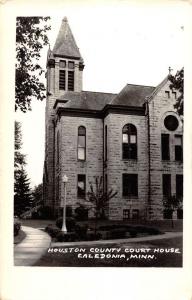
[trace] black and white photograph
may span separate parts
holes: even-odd
[[[135,18],[128,18],[127,14],[121,15],[121,21],[113,15],[107,17],[94,15],[92,20],[85,18],[81,29],[81,18],[77,21],[74,16],[67,15],[62,18],[24,16],[16,18],[16,83],[15,106],[16,111],[15,132],[14,244],[15,266],[107,267],[182,267],[183,178],[183,87],[184,75],[182,42],[184,27],[181,19],[170,21],[169,11],[164,17],[163,26],[159,21],[160,16],[152,15],[152,10],[150,18],[138,26]],[[55,40],[52,45],[49,35],[54,25],[57,29],[60,22],[60,28],[52,33]],[[27,121],[29,128],[24,128]],[[25,141],[28,145],[24,151]],[[37,116],[34,109],[38,110]]]
[[[17,11],[11,21],[15,23],[14,40],[14,86],[13,151],[13,191],[11,207],[13,223],[12,229],[13,265],[15,270],[25,269],[32,270],[57,270],[64,272],[75,270],[138,270],[183,270],[184,266],[183,229],[185,221],[186,189],[184,166],[185,117],[184,108],[184,70],[186,66],[186,51],[185,47],[186,31],[186,9],[182,2],[142,2],[113,1],[90,5],[86,2],[56,6],[51,9],[27,12],[25,10]]]

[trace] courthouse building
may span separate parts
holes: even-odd
[[[127,84],[118,94],[87,91],[82,90],[84,62],[76,43],[66,18],[64,18],[53,49],[49,49],[47,59],[47,84],[45,162],[44,167],[44,205],[50,207],[57,216],[64,196],[64,189],[62,178],[64,174],[68,177],[67,190],[67,205],[75,209],[79,203],[83,203],[89,188],[89,182],[94,182],[94,176],[103,176],[105,190],[112,188],[119,193],[110,200],[107,212],[108,218],[118,220],[136,218],[161,219],[165,217],[163,203],[163,199],[172,195],[182,199],[183,191],[183,169],[182,154],[183,124],[174,108],[174,104],[178,95],[178,91],[170,90],[168,76],[156,87],[131,84]],[[175,214],[175,218],[182,216]]]

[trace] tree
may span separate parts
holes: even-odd
[[[172,216],[173,214],[173,212],[178,209],[181,209],[182,203],[182,199],[178,197],[177,197],[174,195],[170,195],[170,196],[165,198],[163,201],[163,203],[165,210],[169,211],[171,214]],[[172,222],[172,227],[174,227],[173,218],[171,218]]]
[[[175,89],[175,90],[179,91],[179,96],[176,100],[176,102],[174,106],[176,109],[179,115],[183,115],[184,101],[184,68],[183,68],[174,75],[176,76],[170,75],[169,74],[169,79],[171,83],[170,86],[171,89]]]
[[[94,185],[91,181],[89,185],[89,187],[90,189],[87,194],[87,198],[85,200],[89,205],[89,209],[91,209],[94,211],[95,221],[95,235],[96,233],[97,227],[97,223],[98,219],[102,219],[105,218],[105,212],[108,206],[110,199],[111,199],[117,195],[117,191],[113,191],[113,189],[112,189],[105,191],[104,192],[103,185],[103,178],[102,176],[100,177],[97,176],[96,175]]]
[[[15,124],[15,143],[14,164],[14,213],[15,215],[19,215],[26,210],[26,208],[31,206],[32,202],[30,187],[29,178],[28,180],[27,175],[24,169],[25,164],[26,166],[25,155],[21,153],[22,143],[22,138],[21,125],[20,123],[16,121]]]
[[[21,125],[19,122],[15,121],[15,146],[14,159],[14,163],[15,171],[16,173],[20,168],[26,164],[25,159],[25,155],[21,153],[22,144],[22,140]]]
[[[32,96],[39,100],[43,100],[45,97],[45,88],[44,83],[40,82],[40,77],[44,71],[39,63],[40,55],[43,46],[48,45],[47,31],[50,30],[50,26],[45,25],[50,18],[48,17],[17,17],[16,22],[16,72],[15,95],[15,110],[20,109],[22,112],[26,112],[27,110],[31,110],[31,104]]]
[[[43,185],[42,183],[34,187],[33,192],[32,190],[33,202],[34,206],[42,204],[43,196]]]
[[[19,215],[19,216],[24,212],[31,208],[32,206],[32,196],[31,194],[30,183],[28,178],[26,172],[23,167],[17,172],[14,188],[14,214]]]

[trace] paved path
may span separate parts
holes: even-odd
[[[159,235],[136,238],[123,239],[109,240],[89,241],[75,242],[55,243],[51,243],[51,239],[48,234],[41,230],[25,226],[22,226],[22,230],[26,233],[26,238],[18,244],[14,246],[14,262],[15,266],[31,266],[46,252],[49,247],[61,247],[71,246],[90,245],[94,245],[117,244],[115,243],[121,244],[125,244],[140,242],[144,242],[148,241],[166,239],[171,238],[178,237],[182,236],[182,232],[168,232],[164,234]]]
[[[50,247],[57,247],[64,246],[62,247],[69,246],[88,245],[101,245],[119,243],[117,244],[126,243],[147,242],[148,241],[165,239],[178,237],[182,236],[182,232],[167,232],[164,234],[149,236],[135,238],[121,239],[105,240],[91,241],[73,242],[65,242],[51,243]]]
[[[14,246],[14,265],[17,266],[31,266],[46,252],[47,248],[49,248],[51,241],[51,239],[48,234],[44,232],[41,230],[25,226],[22,226],[22,230],[26,233],[26,238],[20,243]]]

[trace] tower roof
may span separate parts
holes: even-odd
[[[63,18],[61,26],[53,49],[53,55],[56,56],[60,56],[77,58],[81,58],[81,55],[78,48],[72,33],[66,17],[64,18]]]

